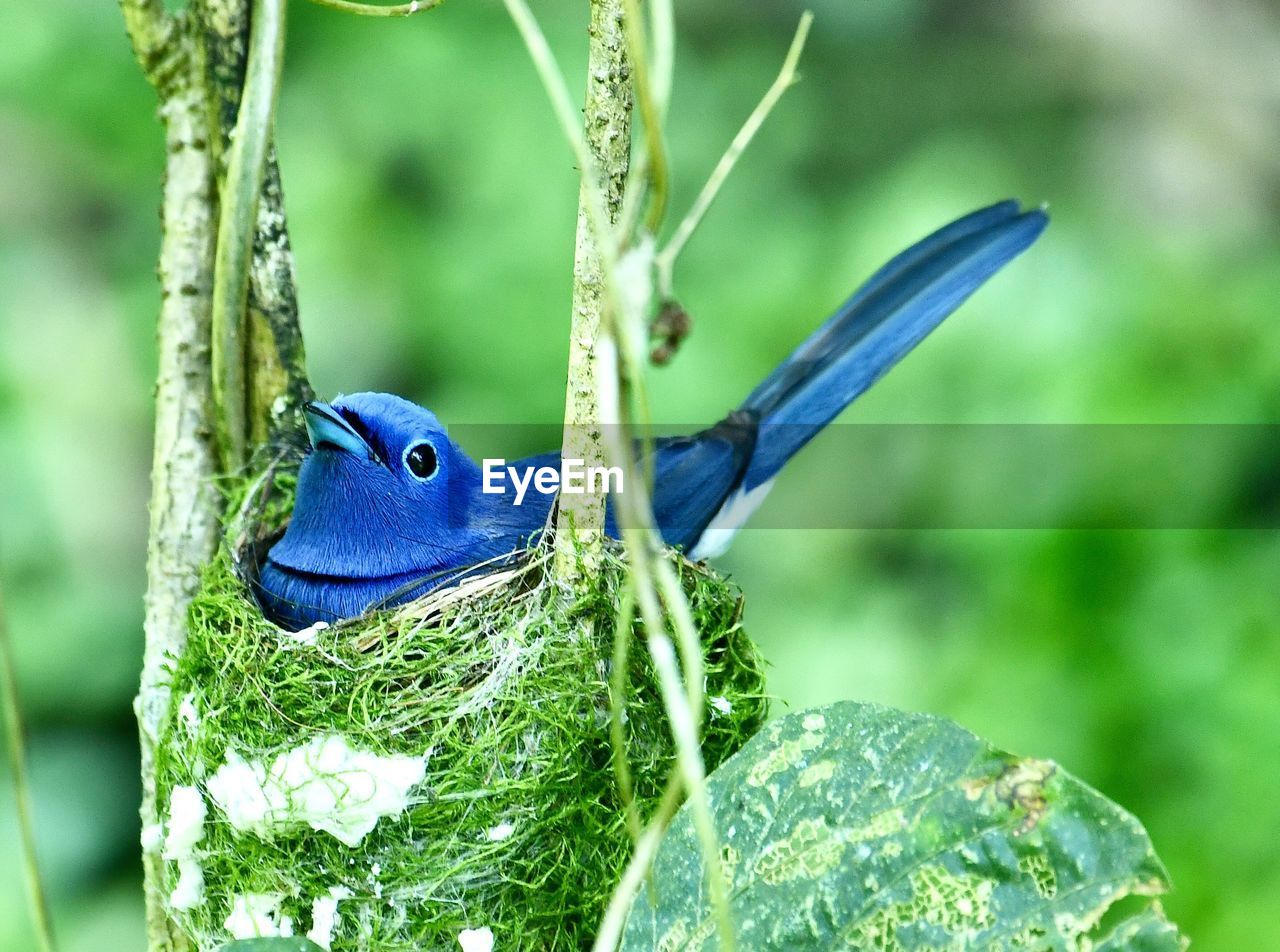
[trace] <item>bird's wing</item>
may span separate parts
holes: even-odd
[[[655,445],[653,510],[658,527],[667,543],[693,549],[707,526],[738,487],[754,449],[757,425],[753,414],[736,412],[712,427],[691,436],[659,439]]]
[[[642,462],[653,465],[654,488],[652,506],[656,523],[666,543],[692,549],[705,529],[737,487],[751,457],[755,441],[756,421],[750,413],[736,412],[713,427],[688,436],[658,438],[654,442],[652,456]],[[561,454],[551,452],[510,463],[517,471],[546,466],[558,468]],[[613,499],[609,500],[606,519],[606,533],[615,539],[620,535]],[[517,520],[527,532],[530,513],[509,513],[505,518]],[[538,518],[545,519],[546,511],[543,507]],[[536,494],[530,491],[525,506]],[[497,524],[503,517],[491,517]]]

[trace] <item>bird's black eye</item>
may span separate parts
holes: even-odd
[[[435,448],[431,443],[425,441],[412,445],[405,453],[404,458],[405,464],[411,473],[417,478],[423,480],[430,480],[438,470],[438,460]]]

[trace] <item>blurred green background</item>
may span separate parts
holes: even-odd
[[[1270,0],[813,0],[817,18],[802,74],[749,152],[679,266],[676,285],[697,326],[673,366],[654,373],[658,420],[711,422],[736,402],[865,275],[906,244],[969,208],[1011,195],[1052,204],[1052,229],[844,418],[866,422],[1280,422],[1280,13]],[[945,714],[1009,749],[1058,760],[1143,818],[1177,885],[1166,906],[1203,949],[1280,949],[1280,537],[1265,531],[746,531],[722,563],[748,592],[748,622],[773,665],[772,688],[793,707],[852,697]],[[153,96],[134,65],[113,3],[0,4],[0,557],[29,728],[42,860],[65,950],[142,949],[132,697],[140,661],[162,141]],[[358,20],[295,2],[278,131],[313,380],[320,391],[397,390],[454,423],[554,422],[561,411],[576,175],[515,32],[496,0],[459,0],[411,21]],[[802,6],[792,0],[688,0],[679,5],[679,64],[671,130],[676,209],[682,209],[775,72]],[[0,950],[30,949],[8,784],[0,792]],[[579,89],[586,45],[583,0],[541,0],[538,11]],[[786,505],[787,479],[766,505]]]

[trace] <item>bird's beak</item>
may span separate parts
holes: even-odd
[[[357,431],[335,410],[330,405],[319,402],[308,402],[303,407],[305,424],[311,444],[316,449],[327,447],[351,453],[361,457],[376,459],[374,451]]]

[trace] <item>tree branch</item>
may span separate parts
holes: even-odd
[[[631,202],[647,196],[649,206],[645,221],[646,230],[655,234],[664,218],[668,198],[669,175],[664,128],[666,101],[659,98],[657,90],[662,81],[654,82],[651,74],[644,21],[640,11],[640,0],[624,0],[627,29],[628,53],[634,73],[633,86],[643,125],[645,146],[643,161],[637,163],[639,175],[633,175],[627,198]]]
[[[594,164],[594,182],[584,170],[578,211],[562,459],[582,459],[588,467],[604,465],[605,455],[601,432],[595,353],[605,309],[604,277],[591,208],[593,193],[602,197],[608,226],[616,222],[621,211],[630,158],[632,95],[631,77],[622,0],[591,0],[587,85],[584,110],[586,149]],[[561,495],[557,523],[554,574],[561,580],[575,584],[597,567],[603,543],[605,507],[604,495]]]
[[[159,831],[160,814],[155,785],[155,747],[169,704],[169,665],[185,648],[187,607],[198,586],[202,566],[214,555],[219,537],[218,500],[212,483],[218,471],[213,424],[209,354],[210,301],[213,273],[215,187],[205,95],[195,80],[165,100],[160,111],[166,127],[166,169],[162,217],[163,235],[159,266],[162,302],[158,331],[158,374],[144,625],[145,647],[140,692],[134,704],[140,727],[143,793],[141,813],[144,830]],[[189,944],[170,922],[166,909],[159,841],[149,841],[143,852],[149,945],[152,950],[185,950]]]
[[[158,326],[158,374],[144,625],[145,646],[140,688],[134,705],[140,729],[144,876],[149,950],[181,952],[191,944],[169,917],[160,842],[162,812],[156,798],[155,757],[157,740],[170,706],[169,678],[172,663],[185,650],[188,606],[220,538],[221,501],[213,485],[220,471],[215,435],[211,358],[212,296],[219,193],[218,181],[239,105],[247,50],[248,0],[196,0],[177,18],[166,14],[160,0],[119,0],[136,57],[159,96],[166,157],[159,270],[162,303]],[[266,151],[249,274],[247,351],[245,377],[249,438],[257,443],[308,396],[294,291],[293,266],[274,155]]]

